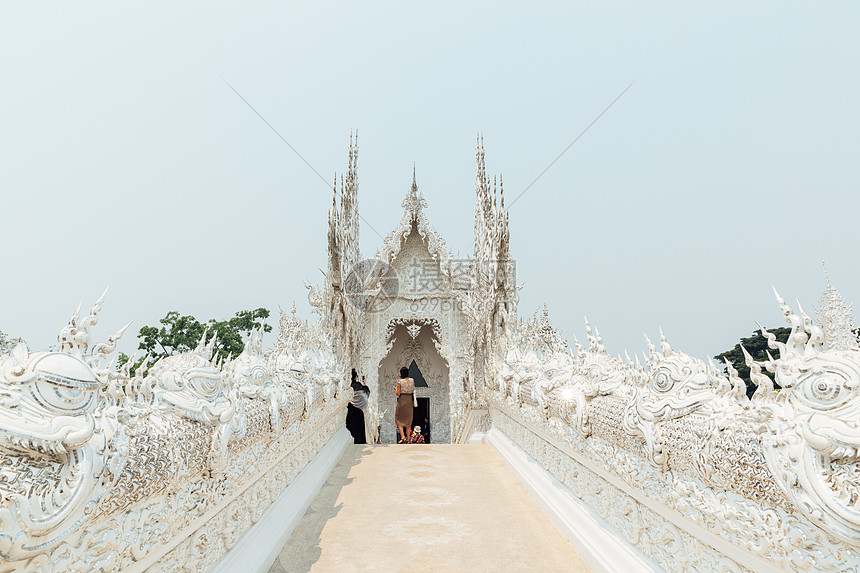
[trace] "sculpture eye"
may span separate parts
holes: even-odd
[[[673,383],[671,377],[664,371],[659,371],[654,378],[654,382],[655,388],[659,391],[666,391],[672,388]]]
[[[831,374],[815,377],[808,386],[810,398],[826,405],[831,405],[839,401],[842,388],[842,380]]]
[[[62,414],[74,414],[87,409],[96,401],[97,393],[87,390],[60,386],[50,383],[43,379],[39,379],[30,387],[33,398],[43,406]]]
[[[832,409],[840,406],[850,399],[854,392],[852,392],[851,378],[845,372],[829,369],[811,376],[800,382],[798,396],[811,407],[819,409]]]
[[[71,415],[93,408],[97,404],[99,382],[92,371],[80,360],[64,354],[52,353],[38,360],[33,367],[37,377],[29,389],[32,398],[43,407],[60,414]]]

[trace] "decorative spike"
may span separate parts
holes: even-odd
[[[121,339],[121,338],[126,330],[130,327],[133,322],[134,321],[130,321],[118,331],[113,335],[116,339],[117,340]]]
[[[81,321],[80,327],[88,334],[91,327],[97,324],[98,318],[98,313],[101,311],[105,297],[110,287],[108,286],[93,306],[88,316]]]
[[[744,380],[739,377],[738,372],[730,361],[724,357],[723,359],[725,364],[729,380],[732,385],[732,389],[730,395],[738,401],[742,402],[747,400],[746,392],[746,384]]]
[[[643,333],[644,339],[645,337],[646,346],[648,349],[650,353],[651,357],[655,356],[657,353],[655,345],[653,344],[647,335]],[[647,361],[647,356],[646,359]]]
[[[662,330],[662,327],[659,327],[660,338],[661,350],[662,353],[667,356],[672,354],[672,349],[667,340]]]
[[[126,378],[130,378],[131,374],[130,373],[131,367],[133,366],[137,356],[137,351],[135,351],[128,359],[119,370],[119,375]]]
[[[763,365],[768,372],[774,373],[776,369],[776,362],[770,352],[766,349],[767,361]]]
[[[779,305],[782,306],[786,304],[785,301],[781,296],[777,290],[774,285],[772,285],[772,289]]]
[[[740,345],[744,356],[746,365],[750,368],[750,381],[758,387],[753,396],[753,400],[766,398],[774,393],[773,381],[767,375],[763,374],[761,365],[755,361],[743,345]]]
[[[152,356],[149,352],[147,352],[136,371],[136,373],[140,373],[143,377],[148,369],[149,362]]]
[[[757,321],[756,323],[760,330],[763,336],[767,337],[768,343],[768,347],[772,349],[778,349],[780,353],[780,357],[786,357],[786,347],[784,343],[777,341],[776,336],[771,333]]]
[[[717,371],[717,367],[713,360],[709,355],[708,357],[708,364],[709,372],[714,373],[718,372]]]
[[[116,349],[117,343],[122,337],[125,331],[131,326],[132,322],[129,322],[114,334],[108,337],[107,341],[99,343],[95,345],[90,356],[95,357],[99,355],[106,356],[112,353]]]
[[[26,360],[29,355],[29,351],[26,344],[23,340],[24,339],[19,337],[18,342],[15,346],[11,351],[11,356],[14,364],[22,364]]]
[[[195,350],[198,353],[202,354],[206,344],[206,336],[208,332],[208,325],[204,326],[204,330],[202,335]]]
[[[595,336],[597,343],[597,351],[602,353],[606,353],[604,342],[596,326],[595,326],[594,330]]]
[[[594,336],[592,328],[586,317],[585,319],[586,332],[589,345],[589,351],[599,352],[600,346],[598,339]]]
[[[799,313],[801,318],[803,322],[803,326],[804,330],[807,334],[812,334],[812,328],[813,322],[811,318],[807,314],[800,303],[799,299],[796,299],[797,304]]]
[[[737,377],[738,373],[738,372],[734,367],[732,363],[725,357],[723,357],[723,360],[726,367],[726,370],[730,377]]]
[[[585,351],[581,344],[575,335],[573,337],[574,343],[578,356],[584,356]]]
[[[217,337],[217,333],[213,332],[213,335],[209,342],[206,346],[206,348],[209,358],[211,359]]]

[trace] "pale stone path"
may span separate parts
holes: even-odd
[[[429,445],[350,446],[274,563],[269,573],[318,572],[444,572],[591,571],[585,563],[488,445]]]

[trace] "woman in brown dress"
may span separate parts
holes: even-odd
[[[400,439],[398,443],[405,443],[411,435],[411,427],[413,416],[414,379],[410,378],[408,368],[402,367],[400,370],[400,378],[396,383],[394,389],[397,396],[397,401],[395,413],[395,422],[400,435]]]

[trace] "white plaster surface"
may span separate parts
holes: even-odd
[[[499,430],[493,428],[482,439],[491,446],[552,520],[595,571],[616,572],[632,571],[643,572],[649,571],[656,572],[664,570],[629,543],[592,509],[572,495],[568,489]]]
[[[339,461],[347,447],[351,447],[352,438],[347,430],[343,428],[327,445],[263,514],[256,524],[243,535],[232,549],[211,569],[209,573],[266,572],[275,560],[281,547],[289,537]]]

